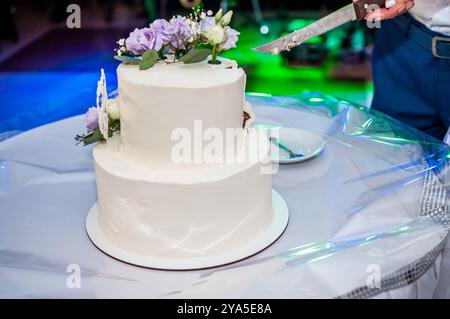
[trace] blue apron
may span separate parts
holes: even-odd
[[[425,26],[412,18],[408,13],[393,20],[383,21],[381,29],[377,33],[373,56],[374,96],[372,108],[382,112],[400,120],[439,139],[443,139],[450,125],[450,58],[450,42],[450,38],[430,30]]]

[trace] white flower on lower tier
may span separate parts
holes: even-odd
[[[112,121],[121,119],[120,118],[120,110],[118,100],[116,97],[115,99],[111,99],[107,100],[106,105],[107,110],[109,117]]]

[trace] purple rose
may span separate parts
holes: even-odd
[[[99,126],[98,112],[96,107],[90,107],[87,112],[85,117],[86,119],[86,125],[87,129],[91,132],[95,131]]]
[[[133,32],[132,31],[127,39],[126,38],[125,44],[128,50],[132,52],[134,54],[139,55],[146,51],[148,47],[149,43],[148,39],[145,37],[144,33],[144,29],[138,29],[136,28]]]
[[[164,33],[160,30],[149,27],[150,28],[135,29],[126,40],[125,43],[128,50],[137,55],[142,55],[145,51],[153,49],[154,50],[159,51],[163,46],[168,39]]]
[[[209,32],[212,27],[216,25],[216,22],[214,17],[207,17],[201,21],[200,24],[200,30],[202,33],[206,33]]]
[[[237,47],[236,46],[236,42],[238,41],[238,37],[240,34],[239,32],[235,30],[228,26],[227,25],[224,29],[226,35],[226,39],[225,42],[219,45],[220,50],[226,50]]]
[[[156,31],[158,38],[162,41],[164,45],[168,44],[172,38],[173,33],[173,29],[170,23],[167,21],[163,19],[157,19],[150,24],[150,28],[151,28]]]
[[[173,49],[179,49],[186,50],[186,45],[189,41],[189,40],[193,35],[192,31],[189,25],[184,17],[178,15],[172,19],[171,18],[170,24],[172,28],[172,38],[170,44]]]

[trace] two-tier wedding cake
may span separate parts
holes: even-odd
[[[265,248],[278,238],[286,227],[288,216],[284,201],[274,192],[275,208],[273,202],[272,181],[268,140],[249,125],[254,115],[245,100],[246,74],[235,62],[217,57],[218,44],[208,40],[208,34],[201,30],[202,23],[209,18],[213,28],[219,25],[224,29],[228,23],[220,23],[227,16],[213,17],[197,11],[197,17],[181,18],[177,17],[168,22],[155,21],[148,29],[166,29],[176,34],[176,19],[191,29],[183,38],[194,37],[194,32],[213,48],[194,50],[184,44],[181,56],[169,40],[165,40],[173,56],[162,56],[163,48],[144,46],[143,38],[120,40],[119,59],[124,62],[117,68],[118,86],[118,99],[108,99],[104,75],[99,83],[97,108],[90,108],[87,117],[90,134],[77,137],[86,144],[99,141],[93,150],[99,202],[91,209],[87,221],[88,235],[98,247],[112,256],[133,264],[162,269],[194,269],[216,266],[245,258]],[[147,29],[147,34],[139,37],[158,37]],[[193,19],[200,31],[195,31],[191,25]],[[225,36],[235,34],[224,30]]]

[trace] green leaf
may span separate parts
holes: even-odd
[[[110,120],[109,122],[109,126],[110,128],[113,132],[118,131],[120,131],[120,120]]]
[[[120,131],[120,120],[113,120],[115,121],[110,120],[109,123],[108,132],[108,136],[111,137],[113,136],[114,132]]]
[[[139,64],[140,59],[136,57],[126,56],[125,55],[119,56],[115,55],[114,58],[115,59],[119,61],[123,62],[127,64]]]
[[[187,64],[200,62],[206,59],[208,56],[212,54],[212,50],[204,48],[205,49],[198,49],[190,52],[180,58],[179,61],[181,61]]]
[[[152,67],[159,59],[159,55],[157,51],[153,50],[148,50],[142,55],[142,59],[139,63],[139,66],[140,70],[146,70]]]
[[[164,60],[165,58],[164,52],[164,48],[163,48],[159,51],[158,52],[159,59]]]
[[[196,50],[204,49],[208,49],[212,51],[213,50],[213,46],[208,43],[200,43],[196,46]]]
[[[91,144],[98,142],[102,140],[103,140],[103,136],[101,133],[99,128],[98,127],[95,131],[85,136],[83,142],[85,146]]]
[[[139,63],[139,61],[132,61],[128,62],[122,62],[126,65],[138,65]]]
[[[201,2],[200,1],[197,5],[192,8],[192,9],[194,13],[194,14],[198,14],[199,15],[204,7],[204,4]]]

